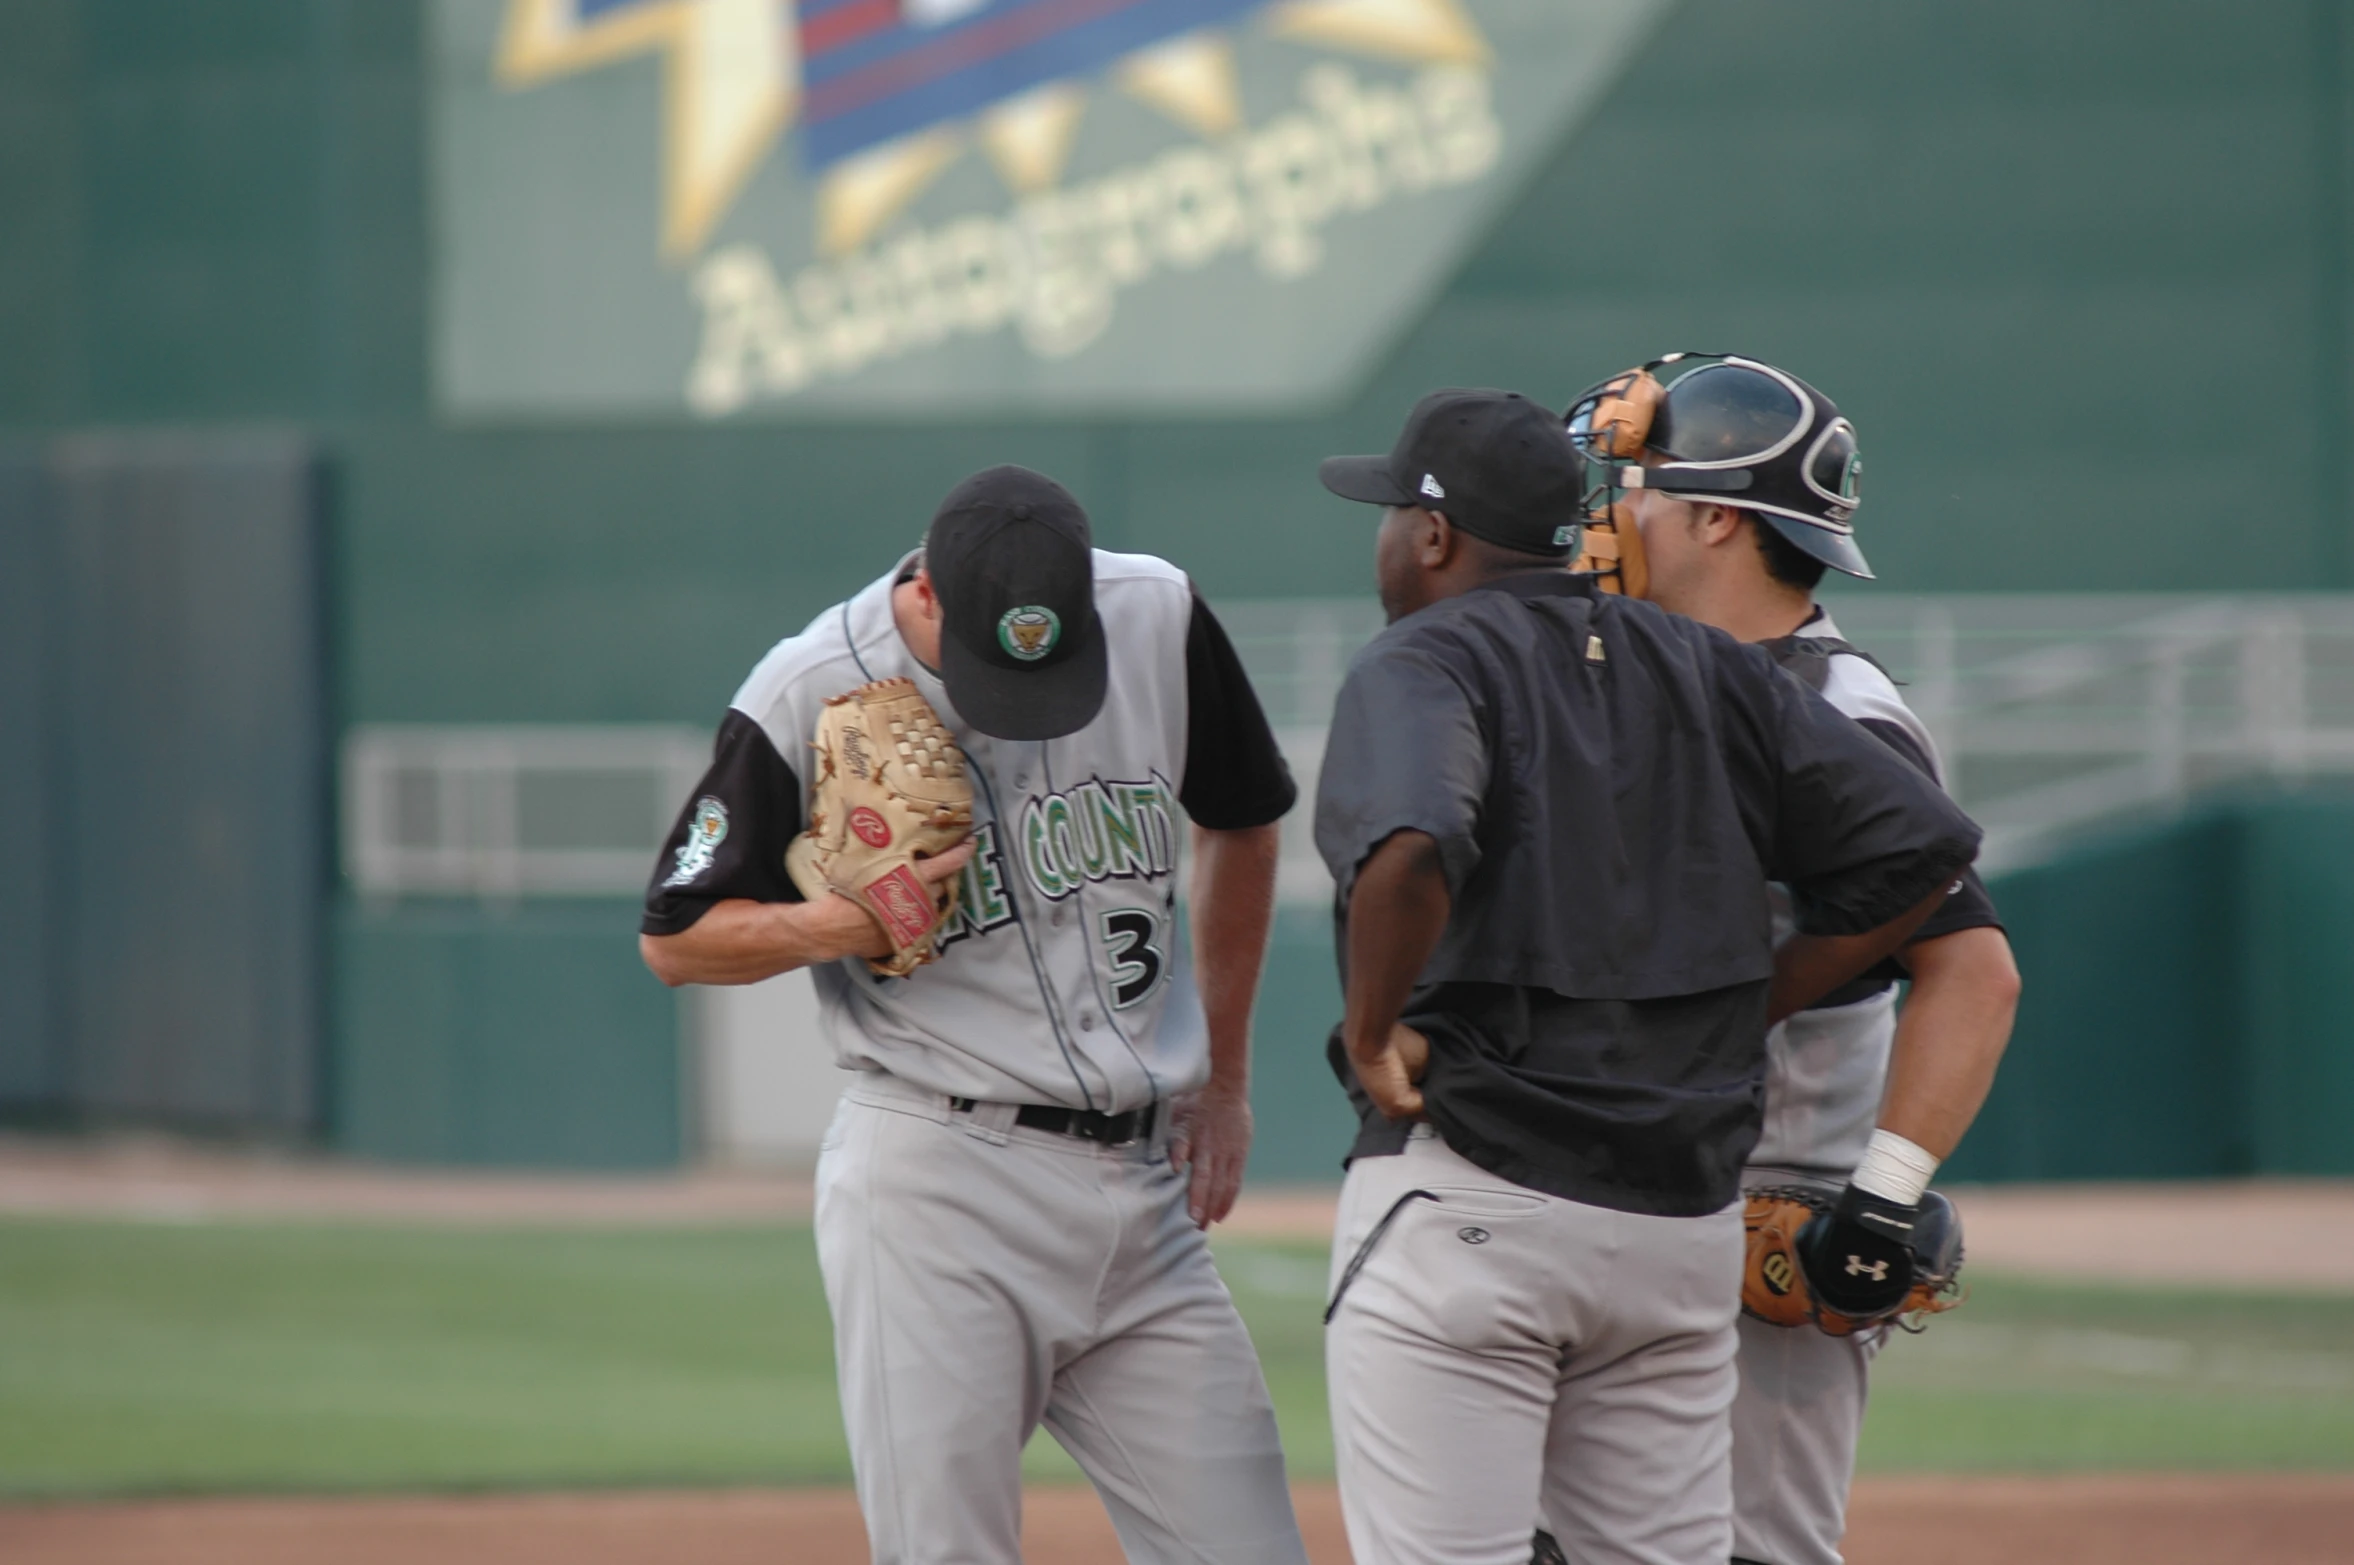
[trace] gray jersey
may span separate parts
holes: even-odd
[[[1098,717],[1074,734],[1047,742],[1001,742],[968,727],[936,678],[907,651],[891,612],[895,569],[771,650],[731,702],[801,772],[824,700],[874,679],[911,677],[969,756],[975,788],[975,854],[939,961],[903,979],[879,978],[855,958],[813,970],[826,1034],[840,1066],[888,1074],[945,1096],[1121,1111],[1200,1086],[1209,1073],[1205,1022],[1173,923],[1185,817],[1177,799],[1188,750],[1187,638],[1194,598],[1184,573],[1155,557],[1094,552],[1095,592],[1109,655],[1109,689]]]
[[[1850,1003],[1805,1011],[1769,1032],[1764,1127],[1748,1162],[1745,1183],[1755,1185],[1791,1175],[1843,1185],[1864,1155],[1878,1116],[1896,1023],[1896,994],[1893,985]],[[1942,770],[1931,734],[1903,701],[1890,677],[1867,658],[1843,652],[1829,658],[1822,694],[1839,711],[1890,738],[1909,738],[1923,763],[1942,784]],[[1834,640],[1841,635],[1827,613],[1803,627],[1804,636]]]

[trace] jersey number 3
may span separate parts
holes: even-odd
[[[1124,907],[1100,914],[1099,924],[1109,957],[1115,1009],[1125,1010],[1151,996],[1165,974],[1166,961],[1156,942],[1160,923],[1150,911]]]

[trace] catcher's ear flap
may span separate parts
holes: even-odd
[[[1604,383],[1591,395],[1594,400],[1585,421],[1591,432],[1591,447],[1597,455],[1627,460],[1637,457],[1645,447],[1657,410],[1666,390],[1648,366],[1633,369]]]
[[[1579,556],[1572,562],[1571,570],[1592,575],[1603,592],[1641,598],[1648,594],[1648,570],[1640,532],[1634,521],[1630,504],[1622,500],[1590,515],[1582,531]]]

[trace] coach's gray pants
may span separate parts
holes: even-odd
[[[835,1328],[840,1391],[862,1509],[877,1565],[1020,1565],[1020,1451],[1042,1421],[1102,1495],[1129,1559],[1141,1565],[1305,1565],[1271,1407],[1254,1349],[1185,1206],[1186,1178],[1168,1165],[1165,1137],[1122,1149],[1014,1126],[1009,1104],[953,1114],[944,1099],[869,1075],[848,1091],[823,1144],[817,1178],[816,1236]]]
[[[1334,1283],[1386,1212],[1397,1214],[1343,1295],[1327,1336],[1330,1394],[1343,1507],[1356,1565],[1527,1565],[1533,1521],[1542,1516],[1578,1565],[1723,1565],[1731,1551],[1728,1423],[1743,1235],[1739,1205],[1696,1219],[1628,1214],[1537,1194],[1476,1167],[1420,1126],[1402,1156],[1357,1159],[1346,1178],[1336,1230]],[[1417,1189],[1435,1198],[1399,1201]]]
[[[1810,1327],[1779,1327],[1745,1317],[1739,1321],[1738,1390],[1733,1409],[1734,1556],[1768,1565],[1840,1565],[1849,1492],[1867,1397],[1869,1366],[1884,1339],[1884,1331],[1835,1338]]]

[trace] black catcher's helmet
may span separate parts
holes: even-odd
[[[1569,432],[1603,471],[1608,491],[1647,487],[1680,499],[1730,505],[1754,512],[1797,548],[1845,574],[1866,578],[1873,574],[1854,540],[1852,518],[1860,503],[1861,462],[1854,429],[1828,398],[1792,374],[1739,356],[1678,353],[1612,378],[1582,394],[1566,414]],[[1692,366],[1663,381],[1655,372],[1684,363]]]

